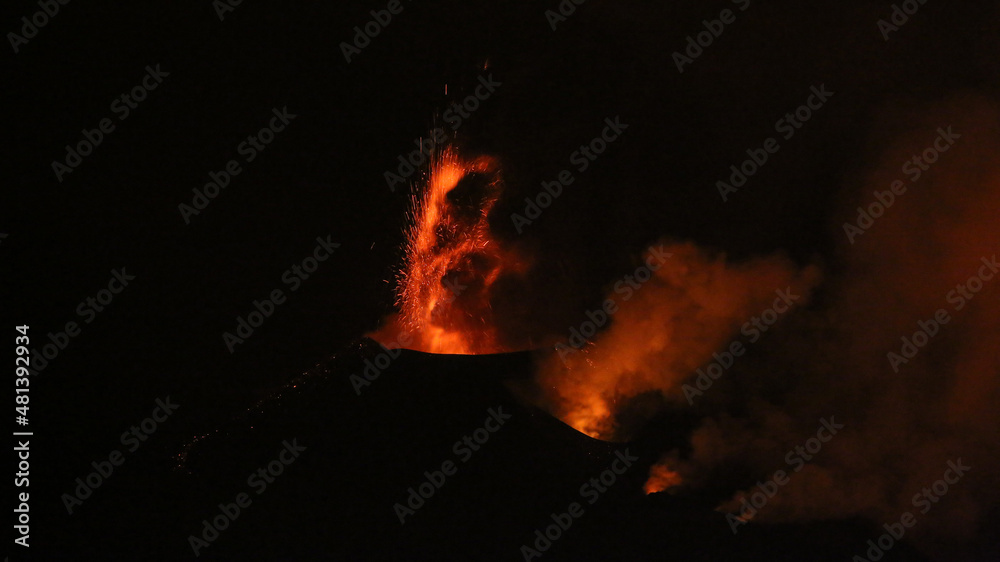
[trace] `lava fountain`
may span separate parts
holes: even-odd
[[[509,350],[496,332],[490,295],[495,283],[503,274],[523,272],[524,264],[513,251],[502,248],[492,234],[488,218],[502,191],[503,186],[497,163],[493,158],[483,156],[465,161],[450,147],[434,158],[424,189],[412,196],[412,222],[407,234],[404,265],[398,277],[397,302],[399,313],[376,338],[382,341],[405,334],[411,349],[433,353],[458,354],[498,353]]]

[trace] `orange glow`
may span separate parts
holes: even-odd
[[[426,188],[413,199],[413,223],[408,233],[404,268],[400,275],[397,302],[400,312],[397,329],[409,333],[414,341],[409,347],[425,352],[455,354],[479,354],[507,351],[498,338],[492,319],[491,288],[502,273],[521,269],[517,257],[501,248],[492,237],[487,216],[498,199],[502,186],[496,162],[486,156],[463,162],[452,149],[447,149],[433,162]]]
[[[570,426],[591,437],[599,439],[603,436],[607,436],[610,431],[611,411],[607,403],[599,393],[589,393],[581,397],[576,409],[570,411],[564,416],[563,421]]]
[[[611,439],[613,435],[613,411],[607,395],[611,393],[607,387],[602,384],[602,367],[593,363],[584,351],[580,351],[576,357],[571,356],[564,365],[556,356],[550,357],[544,369],[551,374],[554,370],[559,373],[551,389],[560,395],[561,409],[556,413],[563,422],[584,434],[596,439]]]
[[[651,467],[649,477],[644,487],[645,494],[650,494],[660,492],[681,484],[683,479],[677,472],[670,470],[668,466],[664,464],[656,464]]]
[[[805,294],[817,274],[811,269],[797,271],[793,264],[779,257],[762,258],[735,263],[727,261],[724,255],[710,254],[690,243],[665,243],[656,247],[670,256],[636,288],[621,290],[626,284],[612,282],[613,291],[606,292],[606,301],[613,301],[616,312],[609,316],[606,326],[581,345],[565,335],[553,355],[540,365],[538,378],[556,415],[577,430],[596,438],[615,440],[629,433],[630,427],[619,427],[618,416],[634,397],[657,391],[666,401],[685,406],[691,406],[700,396],[687,394],[684,387],[693,383],[699,372],[710,365],[736,341],[750,345],[740,332],[742,325],[772,305],[777,287],[790,287],[798,294]],[[650,249],[639,263],[646,263],[657,255]]]

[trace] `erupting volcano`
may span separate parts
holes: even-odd
[[[490,300],[491,288],[502,274],[523,271],[523,262],[512,252],[501,248],[490,232],[489,215],[499,197],[503,184],[496,161],[485,155],[466,162],[450,147],[434,159],[425,188],[412,196],[412,224],[408,232],[404,266],[398,277],[397,302],[400,312],[387,328],[391,339],[405,333],[413,342],[410,347],[420,351],[451,354],[480,354],[507,351],[499,339],[492,320],[493,312]]]
[[[964,300],[954,307],[956,321],[940,331],[925,353],[907,359],[905,379],[885,358],[918,320],[951,303],[954,283],[995,265],[997,186],[995,169],[970,174],[968,170],[1000,143],[996,133],[997,111],[990,106],[956,123],[963,134],[980,139],[963,154],[941,162],[904,201],[910,214],[894,209],[858,243],[841,241],[838,256],[794,259],[781,250],[733,258],[722,251],[664,236],[641,253],[631,250],[631,265],[601,285],[603,301],[571,293],[567,285],[543,285],[533,277],[547,262],[540,251],[529,259],[494,231],[504,184],[497,159],[485,156],[463,160],[452,147],[435,157],[422,190],[413,196],[413,209],[397,291],[398,312],[375,338],[384,343],[409,341],[404,347],[436,354],[479,355],[542,347],[518,342],[544,342],[544,350],[531,354],[532,367],[517,373],[523,380],[533,376],[533,387],[517,396],[605,445],[622,441],[645,450],[650,464],[644,490],[662,502],[663,490],[697,496],[739,525],[809,521],[888,520],[909,509],[911,492],[937,480],[943,462],[973,457],[985,476],[995,464],[997,415],[985,405],[999,392],[994,350],[986,344],[962,337],[968,332],[996,336],[996,301],[980,297],[968,311]],[[996,505],[993,477],[971,476],[926,518],[928,531],[911,539],[931,553],[937,541],[959,541],[977,532],[985,518],[969,505]],[[794,476],[757,512],[749,513],[742,500],[754,494],[753,485],[788,468],[788,452],[809,439],[823,419],[842,420],[844,430],[818,454],[791,469]],[[844,189],[845,199],[890,185],[897,163],[926,144],[925,138],[903,136],[880,157],[882,170]],[[507,306],[510,293],[583,304],[565,316],[538,308],[511,323]],[[884,467],[907,458],[906,491],[897,493],[899,472]],[[901,434],[938,452],[926,461]],[[929,226],[923,218],[935,212],[949,219]],[[939,412],[930,426],[921,411]],[[950,394],[926,389],[950,388]]]

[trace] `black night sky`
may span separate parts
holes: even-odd
[[[609,466],[621,446],[587,439],[518,400],[501,379],[531,379],[531,354],[455,358],[408,353],[358,398],[346,377],[374,354],[368,335],[392,312],[413,187],[426,165],[390,190],[386,177],[427,137],[443,140],[464,154],[488,154],[499,160],[506,190],[489,216],[497,240],[531,256],[538,267],[495,306],[519,303],[511,317],[542,333],[563,333],[601,303],[610,282],[635,268],[644,249],[659,239],[688,241],[735,261],[777,253],[799,268],[818,263],[829,279],[849,268],[841,226],[868,191],[844,188],[877,170],[881,155],[955,106],[956,95],[996,102],[1000,83],[1000,13],[992,3],[928,1],[893,30],[877,23],[894,17],[892,2],[811,3],[749,0],[662,3],[633,1],[537,2],[421,1],[305,3],[216,2],[110,4],[16,0],[4,12],[5,157],[0,249],[8,349],[15,349],[15,325],[30,325],[30,549],[9,542],[10,560],[178,560],[196,557],[188,539],[242,491],[254,500],[196,558],[226,560],[517,560],[549,515],[573,501],[580,483]],[[643,461],[538,559],[544,560],[849,560],[882,532],[880,518],[754,525],[735,536],[714,507],[737,487],[674,500],[641,495],[642,483],[659,454],[684,443],[700,414],[668,412],[634,434]],[[514,417],[465,465],[457,455],[457,482],[401,526],[391,506],[452,454],[451,441],[476,428],[500,405]],[[986,560],[999,553],[988,527],[931,547],[895,546],[883,560],[951,559]],[[521,233],[511,218],[565,169],[575,180]],[[276,458],[295,437],[307,448],[258,496],[246,476]],[[117,449],[125,460],[69,514],[64,496]],[[776,148],[743,185],[723,199],[716,185],[773,136]],[[581,170],[579,149],[617,120],[628,126]],[[131,450],[124,433],[156,413],[163,420]],[[348,49],[374,12],[388,20],[364,46]],[[49,4],[59,10],[22,43],[25,23]],[[678,67],[689,40],[701,33],[712,41]],[[267,311],[261,325],[227,340],[254,310]],[[458,119],[453,105],[479,93],[475,109]],[[206,195],[205,184],[224,176],[225,188]],[[988,286],[979,300],[996,302],[996,289]],[[79,159],[66,152],[89,138]],[[178,407],[163,418],[166,397]],[[806,120],[795,109],[813,102]],[[726,478],[751,477],[735,468]]]

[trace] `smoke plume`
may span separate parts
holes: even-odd
[[[872,143],[882,148],[844,187],[843,204],[830,228],[839,249],[825,265],[822,284],[815,267],[800,269],[780,256],[733,264],[688,245],[670,246],[673,256],[614,316],[609,327],[582,350],[541,367],[542,387],[555,388],[550,403],[569,423],[596,435],[613,432],[616,409],[638,393],[657,391],[674,406],[707,414],[691,437],[692,453],[665,456],[662,466],[679,473],[690,488],[718,485],[720,475],[736,475],[735,494],[719,508],[736,513],[746,498],[779,469],[789,473],[788,480],[756,515],[755,521],[796,521],[861,517],[880,527],[912,512],[918,523],[907,535],[937,556],[979,534],[1000,501],[1000,448],[998,444],[1000,384],[1000,274],[990,269],[1000,251],[1000,159],[1000,122],[996,108],[975,96],[963,96],[935,108],[922,108],[881,124]],[[771,305],[776,290],[788,287],[803,297],[753,344],[740,326]],[[789,466],[788,453],[804,443],[831,417],[845,426],[803,465]],[[935,501],[915,501],[914,497],[943,478],[951,460],[972,468]],[[718,376],[697,382],[733,341],[742,341],[747,350]],[[684,386],[700,389],[698,394],[685,394]],[[933,330],[935,316],[948,317]]]

